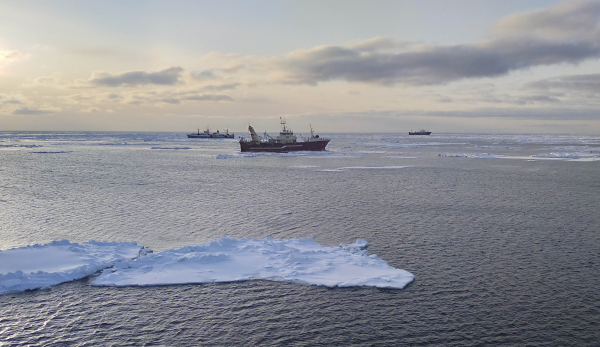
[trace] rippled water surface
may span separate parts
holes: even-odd
[[[423,138],[398,134],[334,134],[326,152],[254,155],[242,155],[235,140],[186,139],[184,134],[160,133],[4,133],[0,133],[0,250],[63,239],[74,241],[136,241],[157,251],[209,241],[226,236],[237,238],[312,238],[328,247],[365,238],[370,244],[368,249],[395,267],[414,273],[416,280],[402,291],[367,288],[327,288],[293,283],[258,281],[155,287],[106,288],[89,286],[92,277],[42,290],[0,296],[0,345],[136,345],[194,345],[391,346],[597,346],[600,339],[600,140],[599,136],[434,134]]]

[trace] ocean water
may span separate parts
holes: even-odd
[[[395,267],[415,274],[415,280],[402,290],[361,287],[331,288],[293,283],[256,280],[225,283],[147,287],[90,287],[94,276],[44,289],[0,296],[0,345],[117,346],[231,346],[235,345],[346,346],[599,346],[600,332],[600,136],[436,134],[421,137],[402,134],[321,134],[332,139],[325,153],[241,154],[235,140],[188,139],[179,133],[116,133],[0,132],[0,250],[66,239],[72,242],[101,241],[135,241],[158,252],[222,238],[311,238],[328,247],[363,239],[369,242],[368,250]]]

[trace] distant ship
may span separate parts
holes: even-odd
[[[252,126],[249,126],[248,129],[252,139],[251,140],[247,140],[242,137],[239,142],[241,148],[241,152],[281,152],[304,151],[323,151],[326,147],[330,140],[331,139],[322,138],[318,135],[314,135],[313,130],[311,125],[311,136],[303,141],[298,142],[296,137],[291,130],[286,127],[286,122],[281,117],[280,120],[282,129],[279,135],[275,138],[271,137],[265,131],[264,138],[261,139],[256,133]]]
[[[219,139],[224,138],[234,138],[234,134],[229,134],[227,129],[225,133],[220,133],[217,129],[217,131],[213,133],[212,134],[208,128],[204,132],[200,133],[199,128],[197,133],[188,134],[187,137],[190,138],[215,138]]]
[[[421,129],[421,130],[414,132],[409,132],[409,135],[430,135],[431,133],[431,131],[426,131],[428,130]]]

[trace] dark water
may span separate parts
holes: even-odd
[[[224,237],[314,237],[317,242],[330,246],[367,239],[370,252],[415,275],[415,281],[403,290],[364,288],[329,288],[282,282],[254,281],[180,286],[111,288],[89,286],[90,278],[47,289],[0,296],[0,345],[123,346],[188,345],[399,346],[600,346],[600,161],[569,161],[568,158],[600,158],[599,137],[547,136],[433,135],[424,139],[398,135],[334,135],[327,154],[239,156],[235,141],[192,142],[173,134],[48,134],[4,134],[0,156],[0,245],[2,249],[63,239],[80,242],[89,240],[136,241],[157,251]],[[508,160],[499,155],[530,158]],[[480,158],[466,157],[475,152]]]

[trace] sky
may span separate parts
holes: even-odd
[[[545,133],[600,134],[600,1],[496,0],[387,0],[153,1],[0,0],[0,131],[160,131],[191,132],[206,128],[244,132],[249,124],[259,131],[278,131],[281,116],[296,133],[308,132],[310,123],[318,132],[399,133],[425,128],[437,133]]]

